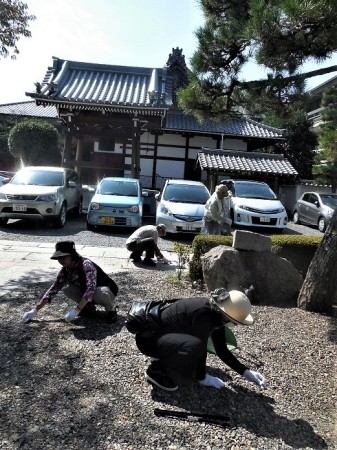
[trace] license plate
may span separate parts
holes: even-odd
[[[26,205],[20,204],[14,204],[13,207],[13,211],[18,212],[26,212],[27,210],[27,209]]]
[[[194,230],[194,226],[190,225],[186,225],[182,228],[187,231],[192,231]]]
[[[107,217],[101,217],[101,222],[102,224],[111,225],[115,224],[115,218]]]
[[[260,217],[260,222],[262,222],[269,223],[270,221],[270,217]]]

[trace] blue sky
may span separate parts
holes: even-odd
[[[194,32],[204,21],[197,0],[52,0],[23,0],[29,6],[29,13],[37,16],[36,20],[30,23],[32,38],[21,38],[18,43],[20,53],[15,61],[8,58],[0,60],[0,104],[31,100],[24,93],[35,91],[34,83],[42,80],[44,75],[54,56],[64,59],[107,64],[153,67],[162,67],[166,62],[172,48],[178,47],[183,49],[187,65],[197,45]],[[247,80],[263,77],[263,72],[250,64],[245,71],[244,76]],[[309,87],[314,87],[334,75],[329,75],[315,78],[310,81]],[[324,67],[331,64],[337,64],[337,57],[336,57],[318,67]],[[306,68],[311,70],[317,67],[317,64],[309,64]]]

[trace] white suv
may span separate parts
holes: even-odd
[[[234,226],[257,227],[266,228],[281,231],[287,226],[288,218],[285,208],[271,189],[266,183],[257,181],[239,180],[222,180],[220,184],[225,184],[230,189],[231,199],[231,216]]]
[[[9,219],[42,219],[51,221],[56,228],[60,228],[65,225],[67,212],[71,211],[78,216],[82,213],[82,188],[77,173],[72,169],[52,167],[30,166],[22,169],[11,179],[0,188],[0,226],[6,225]]]

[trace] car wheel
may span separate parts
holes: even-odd
[[[79,203],[76,206],[73,211],[73,213],[74,217],[78,217],[77,218],[81,217],[83,204],[83,199],[81,198]]]
[[[86,224],[87,224],[87,228],[89,231],[93,231],[95,227],[92,225],[87,221]]]
[[[323,233],[326,229],[327,225],[326,220],[322,217],[320,217],[318,221],[318,227],[319,231]]]
[[[8,219],[6,218],[1,218],[0,221],[0,226],[6,226],[8,221]]]
[[[66,213],[67,213],[65,204],[62,204],[59,215],[54,221],[54,227],[57,228],[63,228],[66,222]]]
[[[293,214],[293,223],[296,224],[300,224],[299,216],[297,211],[296,210]]]

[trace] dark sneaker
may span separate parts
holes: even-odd
[[[117,312],[115,311],[108,311],[107,313],[106,322],[109,323],[116,323],[117,321]]]
[[[175,391],[179,388],[178,387],[173,381],[162,369],[154,370],[150,365],[146,372],[146,377],[148,381],[162,389],[168,391]]]
[[[154,267],[152,266],[156,266],[156,263],[150,258],[144,258],[143,263],[145,265]]]
[[[84,317],[95,317],[96,315],[96,308],[94,303],[92,302],[88,302],[82,310],[80,311],[79,316]]]

